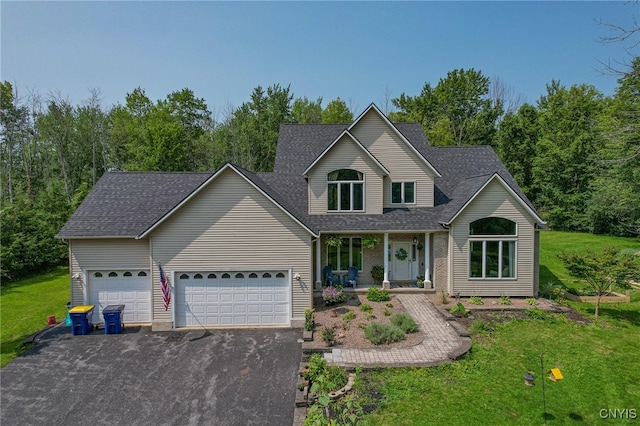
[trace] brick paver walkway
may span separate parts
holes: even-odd
[[[351,368],[358,366],[365,368],[382,367],[427,366],[437,365],[449,360],[455,359],[468,351],[470,347],[470,341],[468,337],[461,337],[456,328],[452,326],[436,309],[431,302],[425,295],[417,294],[397,294],[397,298],[403,305],[418,325],[424,336],[424,340],[419,344],[406,348],[345,349],[334,349],[329,353],[325,353],[325,357],[330,364]]]

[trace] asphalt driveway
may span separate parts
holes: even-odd
[[[58,325],[43,334],[33,348],[1,370],[0,400],[1,406],[0,424],[5,425],[78,425],[82,424],[179,425],[291,425],[293,421],[296,377],[301,356],[300,329],[237,329],[229,330],[152,332],[147,328],[125,327],[125,333],[118,335],[105,335],[100,330],[85,336],[72,336],[69,327]]]

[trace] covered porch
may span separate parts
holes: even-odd
[[[369,287],[381,287],[394,292],[422,292],[435,291],[434,279],[434,236],[439,232],[429,231],[390,231],[388,232],[367,233],[349,232],[323,233],[314,242],[313,249],[315,289],[320,290],[327,285],[325,275],[330,268],[334,283],[342,285],[344,290],[350,292],[366,292]],[[347,282],[348,268],[354,266],[359,270],[355,288]]]

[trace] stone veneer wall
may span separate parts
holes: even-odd
[[[443,289],[448,292],[448,242],[449,236],[448,232],[437,232],[432,235],[434,268],[433,275],[433,281],[434,289],[438,292]]]

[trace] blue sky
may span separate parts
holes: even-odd
[[[205,99],[211,110],[220,113],[229,104],[236,106],[248,101],[254,86],[289,85],[295,97],[324,98],[323,105],[339,96],[358,112],[371,102],[382,103],[386,89],[393,96],[418,94],[426,81],[434,85],[450,71],[459,68],[475,68],[491,78],[497,77],[532,104],[545,92],[545,85],[555,78],[566,85],[590,83],[609,96],[617,85],[614,77],[601,75],[599,61],[616,61],[626,57],[621,44],[599,44],[598,37],[611,34],[595,20],[629,26],[639,7],[621,2],[202,2],[0,2],[1,23],[1,79],[15,83],[23,94],[32,89],[44,96],[56,91],[77,104],[88,98],[88,88],[100,88],[105,106],[124,101],[126,94],[140,85],[154,101],[186,86]]]

